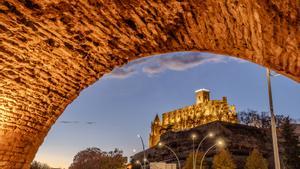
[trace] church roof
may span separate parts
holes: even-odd
[[[157,113],[154,120],[155,121],[160,121],[160,119]]]
[[[201,89],[195,90],[195,93],[203,91],[210,92],[210,90],[203,88]]]

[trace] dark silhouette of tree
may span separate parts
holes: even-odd
[[[247,125],[257,127],[261,127],[261,118],[257,111],[251,110],[247,110],[249,111],[245,111],[239,112],[239,115],[238,116],[241,123]]]
[[[245,169],[268,169],[268,163],[267,161],[257,149],[254,149],[251,153],[247,158],[246,160]]]
[[[268,112],[264,112],[258,113],[257,111],[253,110],[249,110],[245,111],[242,111],[238,113],[238,118],[241,124],[246,124],[244,125],[252,126],[260,128],[270,128],[271,126],[271,120],[270,116]],[[282,125],[286,116],[282,115],[276,115],[276,126],[278,127]]]
[[[36,161],[33,161],[31,164],[30,169],[51,169],[50,166],[47,165],[47,164]]]
[[[233,160],[232,156],[228,150],[223,149],[219,152],[221,153],[216,154],[213,158],[213,169],[235,169],[237,168],[235,162]]]
[[[193,169],[193,153],[191,152],[187,158],[184,164],[183,169]],[[196,164],[196,169],[199,169],[200,167],[201,160],[203,156],[203,154],[204,153],[200,152],[196,155],[198,156],[195,156]],[[206,163],[203,163],[202,169],[206,169],[207,168]]]
[[[90,148],[88,148],[82,151],[78,152],[75,156],[73,160],[73,162],[69,168],[70,169],[124,169],[125,167],[126,159],[127,158],[123,157],[123,152],[118,149],[113,150],[115,151],[106,152],[102,151],[98,148],[94,147]]]
[[[299,169],[300,167],[300,148],[298,145],[299,143],[297,138],[294,132],[295,128],[294,127],[291,123],[291,119],[288,117],[287,116],[284,120],[284,123],[282,124],[281,131],[284,141],[282,144],[282,145],[284,148],[284,163],[286,168],[289,169]]]

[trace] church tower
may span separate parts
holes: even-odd
[[[196,104],[208,102],[210,99],[210,91],[206,89],[200,89],[195,91],[196,100]]]
[[[149,147],[152,147],[158,144],[160,140],[162,125],[162,124],[158,115],[158,113],[155,117],[154,121],[151,124],[151,131],[149,139]]]

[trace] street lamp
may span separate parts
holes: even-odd
[[[176,153],[175,154],[175,150],[174,152],[170,147],[166,145],[161,142],[159,142],[158,145],[160,147],[165,147],[173,153],[176,158],[176,159],[178,163],[179,169],[181,169],[181,166],[180,161]]]
[[[140,138],[143,149],[143,153],[144,157],[143,160],[143,164],[142,168],[146,167],[145,166],[146,160],[147,162],[145,151],[145,147],[143,139],[140,135],[137,135],[138,138]]]
[[[136,164],[141,166],[142,169],[143,169],[143,167],[140,161],[138,160],[137,159]]]
[[[197,158],[199,150],[203,142],[208,138],[212,138],[216,135],[212,132],[209,132],[200,142],[197,147],[196,151],[195,156]],[[195,160],[193,164],[193,166],[196,166],[196,160]]]
[[[194,143],[197,136],[195,135],[197,134],[193,134],[191,135],[193,142],[193,154],[192,152],[193,160],[193,169],[195,169],[195,156]]]
[[[272,135],[273,149],[274,155],[275,169],[280,169],[280,161],[278,147],[277,135],[276,131],[276,127],[275,116],[273,106],[272,92],[271,85],[271,80],[270,76],[272,76],[269,68],[267,68],[267,74],[268,88],[269,102],[271,117],[271,129]]]
[[[224,141],[220,140],[217,140],[219,141],[215,141],[217,142],[209,148],[207,150],[204,154],[201,160],[200,167],[200,169],[202,169],[202,165],[205,157],[208,152],[213,148],[217,146],[224,146]]]

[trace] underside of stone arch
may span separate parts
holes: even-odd
[[[300,41],[299,24],[300,12],[299,1],[295,0],[175,0],[162,0],[158,1],[146,0],[30,0],[0,0],[0,169],[11,169],[28,168],[37,150],[50,128],[69,103],[77,97],[80,91],[94,82],[117,66],[121,66],[131,60],[154,54],[178,51],[205,51],[238,57],[270,68],[298,82],[300,81]]]

